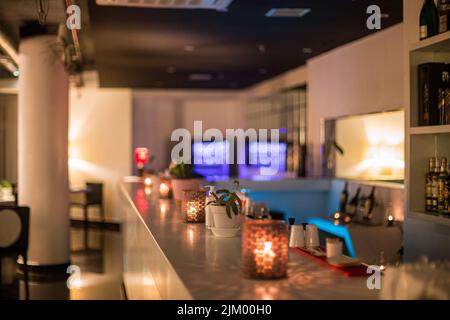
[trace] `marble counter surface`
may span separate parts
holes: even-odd
[[[123,183],[121,187],[124,198],[124,207],[125,217],[123,225],[126,241],[124,245],[125,257],[125,270],[134,276],[133,284],[151,281],[158,290],[161,298],[166,299],[370,299],[378,299],[378,290],[368,290],[366,283],[367,277],[349,278],[318,265],[306,258],[291,252],[289,262],[289,275],[287,279],[264,281],[247,279],[243,277],[241,270],[241,237],[229,238],[216,238],[201,224],[188,224],[184,222],[181,212],[172,200],[158,198],[156,190],[145,192],[143,183]],[[130,298],[146,299],[145,288],[139,288]]]

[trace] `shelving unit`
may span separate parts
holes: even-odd
[[[425,205],[425,177],[428,165],[428,158],[435,154],[437,148],[437,156],[445,156],[450,159],[450,125],[434,126],[426,126],[422,127],[418,126],[418,66],[423,63],[432,62],[441,62],[450,63],[450,31],[416,43],[409,46],[409,97],[410,105],[407,109],[406,134],[406,161],[405,184],[407,192],[406,196],[407,206],[406,210],[408,218],[425,221],[439,225],[450,226],[450,220],[448,217],[424,213]]]

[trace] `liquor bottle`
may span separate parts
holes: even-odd
[[[440,0],[438,8],[439,12],[439,33],[443,33],[449,30],[450,30],[449,25],[450,27],[450,16],[449,18],[450,12],[450,1],[448,0]]]
[[[439,172],[438,181],[438,206],[437,211],[440,213],[446,213],[445,210],[445,188],[447,177],[447,158],[443,157],[441,161],[441,164]]]
[[[348,215],[352,217],[356,215],[357,210],[358,206],[358,202],[361,189],[361,187],[360,186],[357,190],[357,191],[353,198],[351,199],[346,208],[347,209],[346,212]]]
[[[439,88],[438,95],[439,93],[439,102],[438,106],[439,114],[439,125],[445,125],[447,121],[447,116],[446,112],[447,106],[447,98],[449,94],[450,91],[449,86],[449,72],[447,71],[443,71],[442,74],[441,84]]]
[[[449,71],[445,69],[446,65],[443,63],[426,63],[418,66],[419,84],[419,89],[418,87],[419,95],[418,122],[419,126],[440,125],[439,116],[439,109],[440,101],[439,90],[441,86],[443,71]]]
[[[341,192],[339,200],[339,211],[341,214],[341,215],[345,214],[346,210],[346,206],[348,201],[349,194],[348,193],[348,182],[345,182],[345,186],[343,191]]]
[[[439,17],[437,8],[434,0],[425,0],[421,10],[420,17],[420,41],[438,34],[439,28]]]
[[[375,203],[375,187],[373,187],[369,197],[366,198],[364,204],[365,211],[364,214],[365,214],[364,218],[369,220],[372,218],[373,212],[372,213]]]
[[[434,168],[436,160],[436,158],[434,157],[430,157],[432,158],[429,158],[428,172],[426,174],[425,181],[426,179],[425,188],[426,193],[425,198],[426,207],[425,208],[426,212],[431,212],[432,210],[432,176],[434,172]]]
[[[447,210],[446,214],[449,216],[450,216],[450,163],[447,170],[447,175],[445,191],[444,197],[445,199],[445,207]]]
[[[438,210],[438,180],[440,168],[441,163],[439,158],[436,158],[434,169],[434,170],[431,177],[432,181],[432,206],[430,211],[433,212],[437,212]]]
[[[448,78],[447,79],[447,88],[445,96],[444,107],[445,116],[444,123],[442,124],[446,125],[450,124],[450,66],[448,63],[445,67],[445,69],[447,73]],[[450,23],[450,16],[449,18],[449,25]]]

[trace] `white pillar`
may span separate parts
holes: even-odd
[[[21,40],[19,51],[19,61],[20,67],[18,105],[18,183],[19,205],[30,206],[30,231],[28,256],[30,264],[39,265],[57,265],[69,263],[69,195],[68,172],[68,76],[59,58],[55,53],[56,43],[56,36],[40,35]]]

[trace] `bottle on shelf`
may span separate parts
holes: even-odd
[[[425,0],[421,10],[420,17],[420,41],[438,34],[439,30],[439,14],[434,0]]]
[[[439,33],[443,33],[448,31],[449,29],[450,31],[449,25],[450,27],[450,16],[449,18],[450,12],[450,0],[440,0],[439,3],[438,7],[439,13]]]
[[[436,162],[436,158],[432,156],[429,160],[428,170],[426,174],[425,181],[426,179],[425,186],[425,199],[426,209],[425,207],[426,212],[431,212],[432,210],[432,203],[433,199],[432,198],[433,194],[432,185],[432,176],[434,173],[435,168],[434,167]]]
[[[346,213],[351,217],[355,216],[357,212],[358,205],[360,192],[361,192],[361,187],[358,187],[356,194],[353,197],[348,204],[346,208]]]
[[[447,71],[443,71],[442,73],[442,77],[441,82],[438,93],[439,95],[439,101],[438,105],[439,115],[439,125],[443,125],[447,124],[447,105],[448,97],[450,93],[449,81],[450,79],[449,72]]]
[[[438,181],[438,203],[437,212],[440,213],[446,213],[445,206],[445,191],[447,176],[447,157],[446,159],[445,157],[441,159],[441,164],[439,172]]]
[[[348,201],[349,194],[348,193],[348,182],[345,182],[345,186],[343,190],[340,195],[339,202],[339,211],[341,215],[345,214],[346,210],[346,206]]]
[[[441,103],[440,96],[440,89],[442,85],[443,72],[447,71],[445,63],[425,63],[418,66],[419,97],[418,95],[419,102],[418,109],[418,126],[424,126],[439,125],[440,123],[439,107]]]
[[[365,214],[364,218],[369,220],[372,218],[374,205],[375,205],[375,187],[373,187],[370,194],[365,200],[364,206],[365,208]]]
[[[444,198],[446,213],[447,216],[450,216],[450,163],[447,169],[447,176],[445,189]]]
[[[434,170],[431,177],[432,181],[432,203],[431,212],[437,212],[438,210],[438,180],[440,168],[441,162],[440,164],[440,160],[437,156],[435,162]]]

